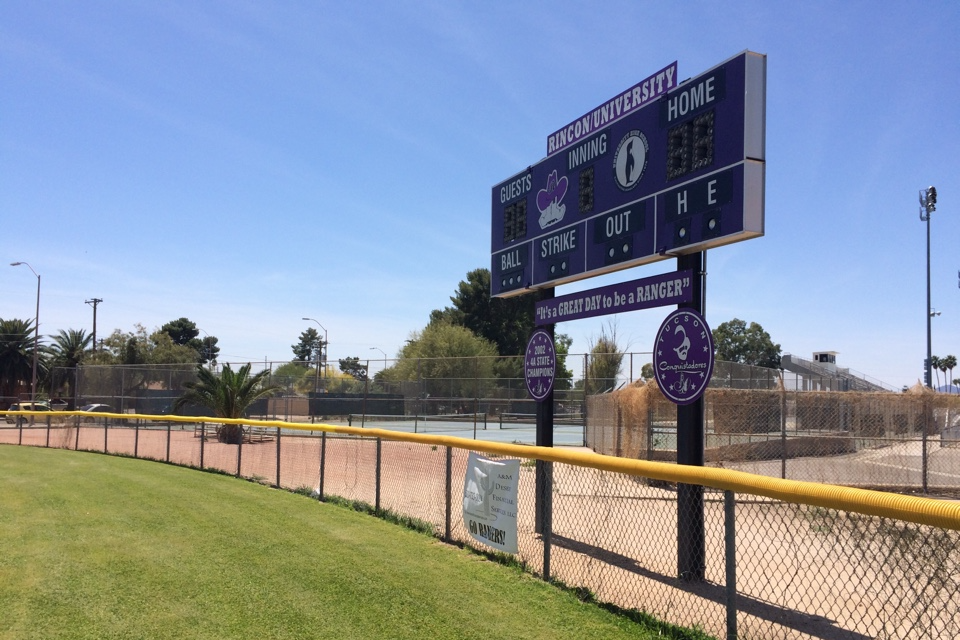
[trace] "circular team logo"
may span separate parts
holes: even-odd
[[[632,130],[625,135],[618,145],[614,158],[614,173],[617,186],[622,190],[627,191],[633,189],[640,181],[645,171],[647,165],[649,148],[646,136],[640,130]]]
[[[702,396],[711,378],[714,361],[714,346],[711,331],[703,318],[693,310],[680,309],[669,314],[658,331],[654,348],[654,366],[658,384],[663,394],[675,404],[684,405],[691,404]]]
[[[540,402],[546,399],[553,389],[556,369],[556,355],[554,341],[546,330],[541,328],[534,331],[527,345],[524,362],[524,377],[528,391],[535,401]]]

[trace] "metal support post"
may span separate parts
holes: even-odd
[[[382,439],[378,437],[376,440],[376,458],[375,481],[375,513],[379,516],[381,509],[381,493],[382,471],[381,467],[382,461]]]
[[[324,497],[325,463],[327,439],[327,432],[323,430],[321,437],[320,463],[319,472],[318,499],[322,501]]]
[[[727,489],[724,493],[724,534],[725,548],[726,588],[725,586],[727,640],[737,640],[737,589],[736,566],[736,534],[735,511],[735,494]]]
[[[705,577],[705,535],[704,512],[704,490],[702,486],[679,483],[678,488],[678,530],[677,534],[678,554],[678,576],[685,581],[702,581]],[[702,396],[690,405],[677,405],[677,463],[683,465],[704,466],[704,400]],[[677,257],[677,267],[680,271],[689,269],[693,272],[692,285],[692,301],[678,306],[693,310],[702,315],[703,311],[703,253],[695,253]]]
[[[445,456],[445,519],[444,540],[449,542],[451,538],[452,510],[452,448],[447,445]]]

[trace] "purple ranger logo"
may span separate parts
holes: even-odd
[[[685,405],[693,403],[703,395],[711,378],[714,361],[714,348],[711,331],[703,318],[697,313],[688,309],[680,309],[673,312],[665,319],[658,332],[654,349],[654,365],[657,381],[663,394],[675,404]]]
[[[540,212],[539,222],[541,229],[545,229],[563,219],[566,207],[562,202],[567,190],[568,179],[565,175],[558,179],[558,173],[555,169],[548,177],[546,188],[538,191],[537,198],[537,206]]]

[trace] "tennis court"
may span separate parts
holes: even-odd
[[[536,419],[534,414],[504,413],[495,415],[483,413],[427,415],[386,415],[352,414],[343,419],[323,420],[327,423],[364,428],[375,428],[414,433],[440,434],[492,442],[530,444],[536,444]],[[554,419],[554,446],[584,446],[584,425],[582,416],[557,415]]]

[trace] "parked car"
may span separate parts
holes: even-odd
[[[22,402],[12,404],[8,410],[11,411],[51,411],[50,406],[45,402]],[[5,417],[7,423],[14,423],[26,421],[29,417],[25,416],[12,415],[8,413]]]
[[[77,411],[95,413],[115,413],[114,409],[109,405],[105,404],[96,403],[94,404],[88,404],[79,408]],[[81,422],[91,422],[95,421],[95,416],[85,416],[81,418]]]

